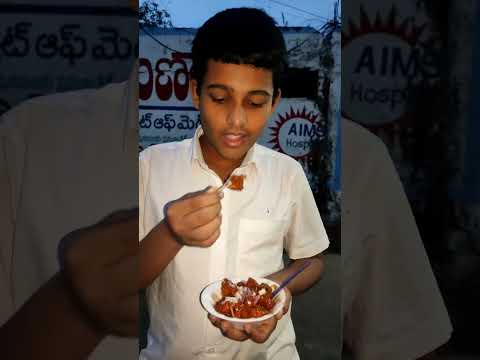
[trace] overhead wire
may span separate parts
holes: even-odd
[[[148,31],[147,31],[143,25],[139,24],[139,28],[148,36],[154,41],[163,47],[171,51],[176,52],[184,52],[172,48],[165,44],[159,40]]]
[[[278,0],[266,0],[268,1],[294,10],[307,14],[316,18],[322,19],[327,21],[329,20],[328,18],[323,16],[300,8]]]

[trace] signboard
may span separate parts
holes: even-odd
[[[275,115],[270,120],[267,127],[261,137],[259,138],[258,143],[288,155],[305,164],[311,153],[311,140],[325,136],[323,124],[318,110],[314,103],[305,99],[286,99],[278,105]]]
[[[191,63],[191,57],[190,52],[194,31],[186,29],[149,29],[148,35],[144,32],[140,32],[139,87],[139,125],[140,129],[139,144],[141,150],[153,144],[176,141],[192,137],[199,124],[199,115],[192,103],[189,86]]]
[[[10,4],[0,6],[0,114],[28,98],[46,94],[84,88],[97,88],[111,82],[126,81],[138,52],[137,16],[130,8],[89,6],[33,5]]]
[[[193,107],[189,87],[191,60],[190,50],[196,29],[147,29],[140,31],[140,58],[139,75],[140,109],[139,114],[140,138],[140,150],[153,144],[180,140],[192,137],[200,122],[198,111]],[[308,159],[311,154],[311,139],[332,135],[325,132],[326,124],[317,106],[313,100],[293,98],[283,98],[258,141],[262,145],[284,153],[300,161],[305,167],[308,175]],[[318,56],[321,36],[316,32],[308,31],[290,31],[284,28],[284,34],[288,48],[292,49],[289,60],[291,66],[304,67],[318,70],[319,62]],[[338,137],[333,136],[334,143]]]

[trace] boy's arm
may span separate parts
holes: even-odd
[[[174,238],[164,219],[141,241],[139,253],[140,279],[140,288],[147,288],[155,279],[167,266],[173,259],[183,246]]]
[[[301,294],[309,289],[317,283],[320,279],[324,269],[324,264],[323,255],[321,254],[309,258],[293,260],[288,266],[281,270],[266,277],[278,283],[281,283],[291,275],[300,269],[307,261],[311,261],[311,264],[301,273],[292,280],[287,286],[290,292],[293,296]]]
[[[154,179],[154,164],[162,164],[163,159],[161,151],[154,148],[148,148],[141,153],[139,159],[139,238],[140,242],[139,251],[139,288],[146,288],[161,274],[182,248],[184,246],[209,247],[217,240],[220,234],[221,218],[221,200],[224,194],[211,187],[204,190],[186,194],[180,198],[169,202],[164,207],[164,218],[157,224],[152,226],[152,220],[147,221],[151,214],[149,205],[156,202],[155,196],[151,193],[150,184]]]
[[[285,241],[285,249],[292,261],[283,269],[267,277],[279,283],[283,281],[302,267],[307,261],[311,261],[311,265],[291,281],[287,287],[290,291],[292,295],[297,295],[306,291],[318,282],[324,269],[325,264],[322,254],[329,244],[328,236],[325,229],[311,189],[302,167],[297,162],[295,171],[294,181],[292,185],[294,190],[293,203],[292,218],[288,232]]]
[[[140,242],[140,286],[144,288],[150,285],[164,270],[177,254],[183,246],[206,247],[213,245],[220,235],[221,217],[221,205],[220,201],[223,195],[218,193],[215,188],[209,188],[203,191],[188,194],[177,200],[173,201],[166,205],[165,218]]]

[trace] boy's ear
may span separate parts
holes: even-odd
[[[276,108],[279,103],[281,99],[281,89],[279,88],[276,96],[273,101],[272,108],[272,115],[275,112]]]
[[[197,110],[199,110],[200,98],[200,96],[197,90],[197,87],[198,83],[196,79],[191,79],[190,82],[190,89],[192,97],[192,101],[194,106]]]

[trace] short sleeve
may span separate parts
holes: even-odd
[[[300,164],[296,163],[294,168],[294,172],[292,188],[292,202],[293,206],[290,226],[285,241],[285,248],[288,254],[291,259],[298,259],[310,257],[317,255],[321,253],[328,248],[329,242],[327,234],[307,178]]]
[[[344,308],[344,338],[355,358],[359,360],[393,360],[416,359],[432,351],[448,341],[452,330],[450,321],[421,239],[406,195],[387,150],[383,144],[372,151],[370,171],[362,181],[365,185],[361,188],[350,189],[344,188],[342,206],[347,206],[347,211],[353,211],[346,217],[342,217],[342,233],[354,234],[350,237],[341,239],[345,242],[357,242],[348,246],[353,252],[341,256],[351,260],[344,263],[344,274],[351,274],[342,283],[344,296],[352,297]],[[357,175],[362,177],[356,163],[348,165],[358,170]],[[347,228],[355,225],[355,229]]]

